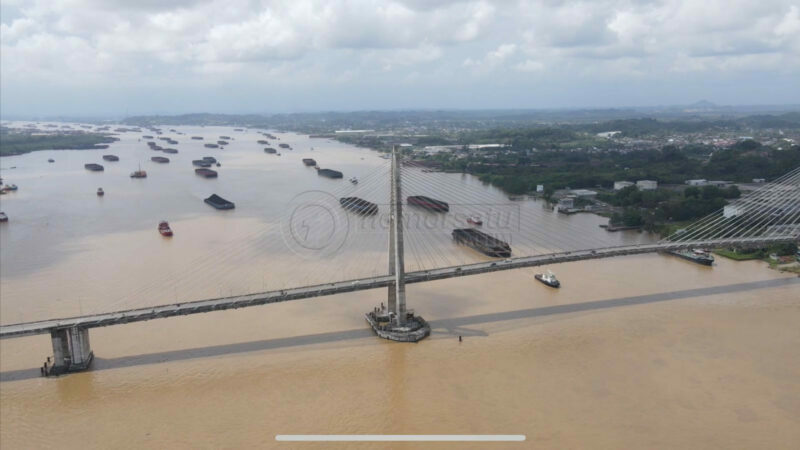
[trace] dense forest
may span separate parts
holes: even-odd
[[[27,153],[32,151],[43,150],[88,149],[97,148],[96,145],[108,144],[119,139],[108,134],[86,133],[82,132],[72,133],[44,134],[32,134],[25,132],[10,132],[7,128],[0,129],[0,156],[7,156]]]

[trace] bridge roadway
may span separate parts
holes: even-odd
[[[155,319],[246,307],[386,287],[394,280],[392,275],[381,276],[252,294],[172,304],[75,317],[6,325],[0,326],[0,339],[50,333],[53,329],[90,328],[137,322]],[[798,241],[797,236],[719,239],[681,243],[659,243],[603,248],[511,258],[503,260],[497,259],[484,262],[406,273],[406,283],[416,283],[491,272],[567,262],[690,248],[744,247],[760,247],[772,244]]]

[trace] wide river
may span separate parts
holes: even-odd
[[[666,448],[797,448],[800,430],[800,281],[755,262],[734,262],[720,258],[710,269],[667,255],[652,254],[549,266],[562,282],[562,289],[549,289],[532,278],[539,269],[522,269],[408,286],[408,305],[431,322],[433,335],[419,344],[398,344],[375,338],[362,315],[386,298],[384,289],[90,330],[95,359],[91,371],[52,379],[39,378],[39,367],[52,350],[47,336],[0,340],[0,448],[236,447],[323,448],[331,445],[275,442],[276,434],[525,434],[523,443],[424,445],[428,448]],[[256,130],[218,127],[161,127],[165,135],[177,139],[178,155],[149,151],[143,132],[126,132],[107,150],[43,151],[0,159],[0,176],[20,189],[0,197],[0,208],[11,220],[0,225],[0,323],[7,324],[262,291],[384,274],[387,266],[385,226],[341,211],[336,198],[356,195],[378,204],[382,214],[388,197],[388,162],[372,151],[296,134],[271,132],[280,139],[268,139]],[[432,220],[409,230],[406,246],[408,271],[486,259],[474,251],[451,243],[448,232],[473,213],[511,218],[483,226],[511,243],[515,255],[652,241],[645,233],[608,233],[597,226],[606,220],[590,214],[556,214],[534,200],[514,201],[471,176],[404,169],[404,193],[430,195],[452,204],[446,216],[406,209],[408,215]],[[218,179],[195,176],[191,161],[206,156],[219,159]],[[300,160],[313,157],[320,167],[343,171],[344,180],[325,179]],[[219,212],[202,201],[213,192],[236,203],[235,210]],[[337,448],[418,448],[413,445],[338,444]],[[168,220],[176,236],[165,239],[155,230],[159,220]],[[203,147],[222,136],[231,138],[223,150]],[[265,154],[259,140],[266,139],[282,156]],[[103,163],[104,172],[88,172],[84,163]],[[140,167],[148,173],[146,180],[128,177]],[[155,155],[170,157],[169,165],[149,161]],[[104,153],[120,156],[118,162],[102,161]]]

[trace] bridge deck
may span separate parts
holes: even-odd
[[[393,281],[392,275],[374,277],[260,293],[172,304],[113,312],[0,326],[0,339],[48,333],[56,329],[77,327],[88,328],[107,326],[177,316],[275,303],[385,287]],[[662,243],[615,247],[556,253],[496,260],[424,271],[406,273],[406,283],[416,283],[498,271],[575,261],[698,247],[722,247],[727,246],[758,247],[776,243],[797,241],[797,236],[784,237],[762,237],[741,239],[720,239],[682,243]]]

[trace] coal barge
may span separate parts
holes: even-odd
[[[235,205],[234,203],[224,199],[213,193],[212,195],[203,201],[208,204],[217,209],[225,210],[230,209],[234,209]]]
[[[309,158],[305,158],[301,160],[307,166],[316,166],[316,161],[313,159]]]
[[[159,163],[168,163],[170,162],[169,158],[158,156],[154,156],[156,157],[151,157],[151,161]]]
[[[449,204],[443,201],[437,200],[429,197],[423,196],[410,196],[406,198],[408,204],[430,210],[436,212],[449,212]]]
[[[328,177],[328,178],[339,179],[343,178],[343,176],[342,172],[330,169],[318,169],[318,172],[317,170],[318,175]]]
[[[274,148],[269,147],[264,149],[264,152],[270,154],[276,154],[277,152],[278,151]]]
[[[93,163],[89,163],[84,165],[85,169],[87,169],[91,171],[104,171],[104,167],[102,165]]]
[[[109,154],[110,155],[103,155],[102,158],[103,160],[108,161],[119,161],[119,157],[118,156]]]
[[[341,206],[345,209],[364,215],[373,215],[378,213],[378,206],[375,204],[363,199],[356,197],[344,197],[339,200]]]
[[[712,266],[714,261],[714,257],[704,250],[700,249],[692,249],[690,250],[681,250],[666,252],[668,253],[698,264],[709,266]]]
[[[466,245],[488,256],[497,257],[507,257],[511,256],[511,249],[509,244],[492,236],[472,228],[465,228],[461,229],[454,229],[452,232],[452,237],[457,243]]]
[[[195,169],[195,173],[206,178],[217,178],[219,174],[215,171],[210,169],[202,168],[197,168],[199,169]]]

